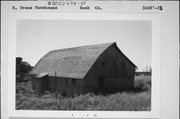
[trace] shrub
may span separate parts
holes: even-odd
[[[47,91],[40,97],[31,92],[30,88],[26,88],[31,84],[26,82],[17,85],[16,88],[18,91],[18,93],[16,93],[16,109],[21,110],[91,110],[102,111],[100,110],[107,111],[150,111],[151,109],[151,93],[150,91],[136,92],[126,92],[126,91],[104,96],[105,95],[96,95],[92,93],[84,94],[78,95],[80,96],[70,97],[64,97],[60,95],[59,94],[57,99],[55,93]],[[140,81],[138,80],[137,86],[142,87],[140,88],[144,87],[144,84],[139,83]]]
[[[135,79],[134,82],[134,89],[137,91],[143,91],[148,90],[148,85],[145,79]]]
[[[22,94],[17,94],[16,97],[16,109],[35,110],[93,110],[102,111],[100,110],[109,111],[149,111],[151,106],[151,97],[149,93],[147,92],[136,93],[132,93],[122,92],[124,93],[111,94],[113,95],[106,96],[94,95],[92,96],[88,94],[82,95],[72,98],[73,97],[69,97],[58,99],[54,98],[56,97],[47,98],[41,97],[39,98],[35,96],[29,97]]]

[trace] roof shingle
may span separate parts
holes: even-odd
[[[113,43],[109,43],[94,45],[87,46],[83,46],[71,48],[57,50],[51,51],[48,53],[43,57],[40,60],[35,66],[30,73],[30,74],[37,75],[41,73],[48,73],[50,77],[51,76],[55,76],[55,71],[57,77],[63,77],[72,78],[83,79],[84,77],[87,73],[98,57],[109,47],[115,43],[114,41]]]

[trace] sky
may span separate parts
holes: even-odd
[[[42,57],[50,51],[59,49],[75,47],[80,46],[91,45],[103,43],[116,42],[120,50],[138,67],[138,71],[144,71],[147,67],[151,66],[151,53],[152,31],[152,25],[150,21],[135,21],[105,20],[17,20],[16,35],[16,57],[22,57],[23,61],[27,61],[30,65],[34,66]]]

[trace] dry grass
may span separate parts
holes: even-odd
[[[134,84],[135,90],[144,91],[152,89],[151,88],[151,76],[139,75],[141,76],[135,76]]]
[[[74,97],[65,97],[59,96],[58,100],[55,98],[55,94],[50,92],[40,97],[34,94],[31,88],[30,82],[28,82],[21,84],[17,85],[16,89],[16,109],[21,110],[94,110],[115,111],[150,111],[151,109],[151,95],[150,86],[148,82],[150,80],[146,80],[138,87],[143,86],[142,90],[138,92],[133,91],[129,92],[121,92],[114,94],[104,96],[102,95],[95,95],[91,93]],[[142,83],[142,79],[136,77],[135,82],[135,83],[140,82]],[[146,89],[143,89],[145,87],[146,85]]]
[[[35,110],[97,110],[116,111],[114,110],[121,111],[143,111],[150,110],[151,101],[151,98],[148,92],[138,93],[137,94],[133,93],[134,94],[130,93],[124,92],[123,93],[119,93],[108,96],[97,96],[93,94],[80,95],[80,96],[74,98],[68,97],[70,98],[58,98],[60,99],[52,98],[48,98],[40,97],[42,98],[35,97],[31,97],[25,96],[21,94],[17,94],[16,97],[16,109]]]

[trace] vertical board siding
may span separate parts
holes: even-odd
[[[106,91],[118,91],[127,88],[132,88],[134,83],[135,65],[133,65],[123,53],[114,45],[112,45],[103,52],[96,60],[89,70],[86,75],[83,79],[68,78],[62,77],[58,77],[48,76],[48,86],[42,88],[46,88],[52,91],[58,91],[60,94],[68,96],[72,96],[84,93],[91,92],[96,92],[101,88]],[[32,84],[32,88],[36,90],[37,91],[41,91],[43,83],[39,79],[37,80],[32,76],[31,82]]]
[[[35,82],[36,84],[35,79],[34,77],[36,76],[32,75],[31,75],[31,81],[32,89],[35,90],[36,89],[35,84],[36,86]]]
[[[58,93],[63,94],[65,91],[67,97],[68,96],[72,96],[77,95],[83,93],[84,84],[84,80],[80,79],[67,78],[59,77],[54,78],[56,77],[49,77],[49,86],[50,90],[55,91],[56,91],[57,89]],[[76,80],[74,82],[76,83],[74,84],[73,85],[73,80]],[[67,87],[66,84],[66,80],[67,82]],[[56,82],[57,79],[57,84]]]
[[[104,51],[101,55],[96,61],[89,71],[85,78],[85,88],[87,92],[92,91],[96,91],[98,87],[98,77],[105,77],[104,89],[106,90],[110,90],[114,91],[115,90],[119,90],[133,87],[134,79],[135,66],[132,64],[130,62],[123,54],[118,51],[116,47],[111,46],[105,51]],[[102,62],[105,62],[105,66],[102,65]]]

